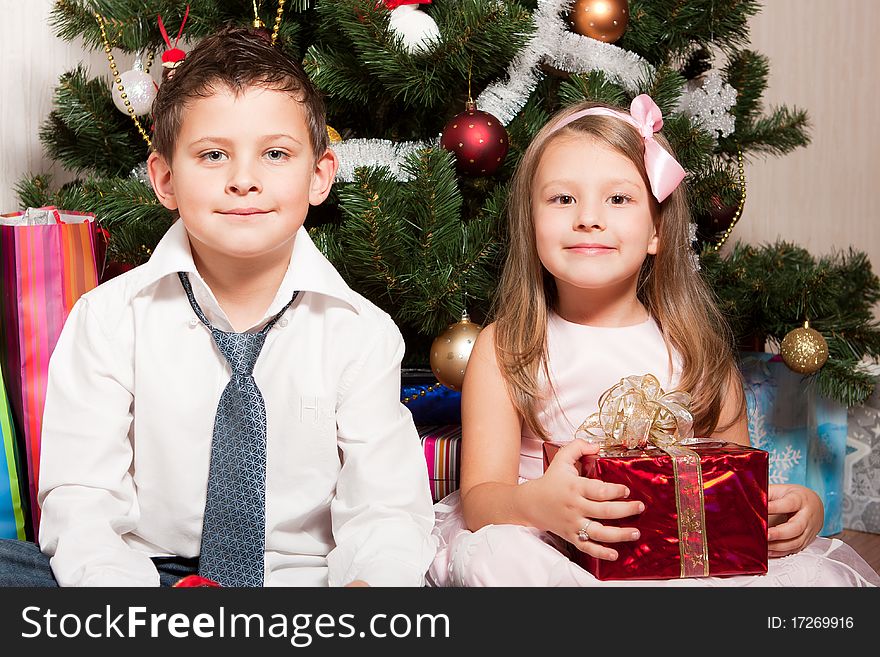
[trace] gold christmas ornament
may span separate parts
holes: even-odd
[[[468,361],[475,341],[482,327],[470,321],[467,312],[464,312],[460,321],[451,325],[433,340],[430,352],[430,364],[432,371],[440,383],[453,390],[460,391]]]
[[[338,143],[343,141],[343,139],[339,132],[334,129],[331,126],[327,125],[327,131],[330,143]]]
[[[608,43],[614,43],[622,37],[628,25],[629,11],[627,0],[578,0],[573,4],[570,14],[570,21],[575,32],[582,35]]]
[[[809,327],[809,322],[805,321],[804,326],[790,331],[782,341],[780,351],[783,360],[789,368],[796,372],[809,375],[818,371],[826,363],[828,356],[828,348],[826,340],[819,332]]]

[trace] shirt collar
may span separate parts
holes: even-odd
[[[290,263],[275,298],[267,311],[270,316],[278,312],[290,299],[295,291],[317,293],[343,301],[358,313],[361,309],[360,297],[348,286],[335,268],[319,250],[304,227],[300,227],[296,235]],[[141,290],[169,275],[185,272],[196,275],[199,281],[204,284],[194,264],[189,239],[182,220],[178,219],[172,225],[159,242],[145,267],[145,276],[142,280]]]

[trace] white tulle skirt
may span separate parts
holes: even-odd
[[[600,581],[569,559],[564,552],[564,542],[554,535],[533,528],[515,525],[488,525],[475,532],[467,530],[462,514],[459,494],[457,490],[436,504],[434,535],[438,541],[437,554],[427,574],[428,586],[486,587],[501,586],[528,587],[585,586],[687,586],[732,587],[756,586],[761,587],[841,587],[880,586],[880,577],[854,549],[839,539],[818,537],[802,551],[785,557],[769,559],[768,574],[662,580]]]

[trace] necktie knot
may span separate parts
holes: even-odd
[[[252,376],[254,368],[266,338],[265,333],[228,333],[212,328],[211,332],[217,347],[229,363],[234,376]]]

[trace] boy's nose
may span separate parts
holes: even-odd
[[[243,195],[252,192],[257,192],[261,191],[261,185],[258,178],[249,170],[242,168],[235,171],[227,183],[227,190],[231,193]]]

